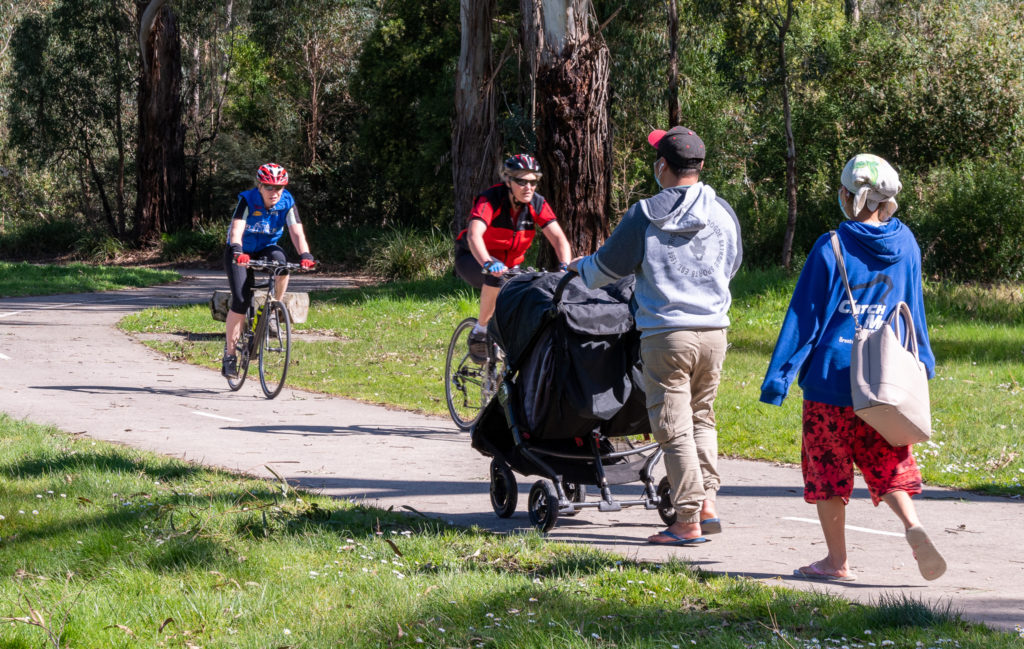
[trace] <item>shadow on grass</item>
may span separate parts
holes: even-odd
[[[1024,342],[1007,340],[961,340],[940,338],[931,340],[932,349],[936,358],[939,362],[946,361],[971,361],[995,363],[1005,363],[1024,364]]]
[[[165,482],[194,477],[206,470],[174,461],[142,460],[135,459],[115,451],[109,452],[76,452],[72,454],[63,454],[57,457],[46,457],[24,458],[16,462],[0,465],[0,475],[12,479],[31,479],[48,476],[63,480],[65,475],[87,472],[111,473],[143,476]]]

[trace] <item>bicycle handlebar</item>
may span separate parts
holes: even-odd
[[[269,271],[274,273],[278,273],[289,270],[307,271],[300,264],[287,262],[280,262],[273,260],[269,260],[251,259],[246,265],[249,269]]]

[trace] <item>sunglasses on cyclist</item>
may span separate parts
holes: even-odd
[[[262,188],[268,191],[273,192],[283,191],[285,187],[284,185],[274,185],[262,184]]]
[[[530,180],[518,178],[511,179],[520,187],[528,187],[526,186],[537,187],[539,182],[537,179]]]

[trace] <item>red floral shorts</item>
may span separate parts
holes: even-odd
[[[874,505],[878,505],[882,496],[895,491],[903,491],[913,496],[922,492],[922,477],[909,447],[893,447],[874,429],[856,415],[851,407],[843,407],[805,400],[803,411],[802,467],[805,484],[804,500],[811,503],[839,496],[847,503],[853,490],[854,464],[860,469],[866,482]]]

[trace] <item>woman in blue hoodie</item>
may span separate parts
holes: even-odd
[[[922,479],[910,447],[893,447],[853,412],[850,385],[850,360],[855,324],[828,233],[817,239],[802,270],[781,329],[761,391],[760,401],[780,406],[795,377],[803,391],[802,465],[805,501],[816,504],[829,555],[793,572],[800,577],[848,582],[856,578],[849,568],[845,540],[845,508],[853,489],[854,463],[860,468],[875,506],[884,501],[902,521],[922,575],[929,580],[942,576],[946,565],[921,525],[910,497],[921,492]],[[838,204],[847,220],[837,230],[861,325],[871,330],[883,326],[885,317],[901,300],[909,304],[917,330],[918,355],[932,378],[935,362],[929,342],[924,311],[920,249],[910,229],[893,215],[897,208],[895,197],[902,187],[896,171],[884,160],[868,153],[852,157],[843,170]]]

